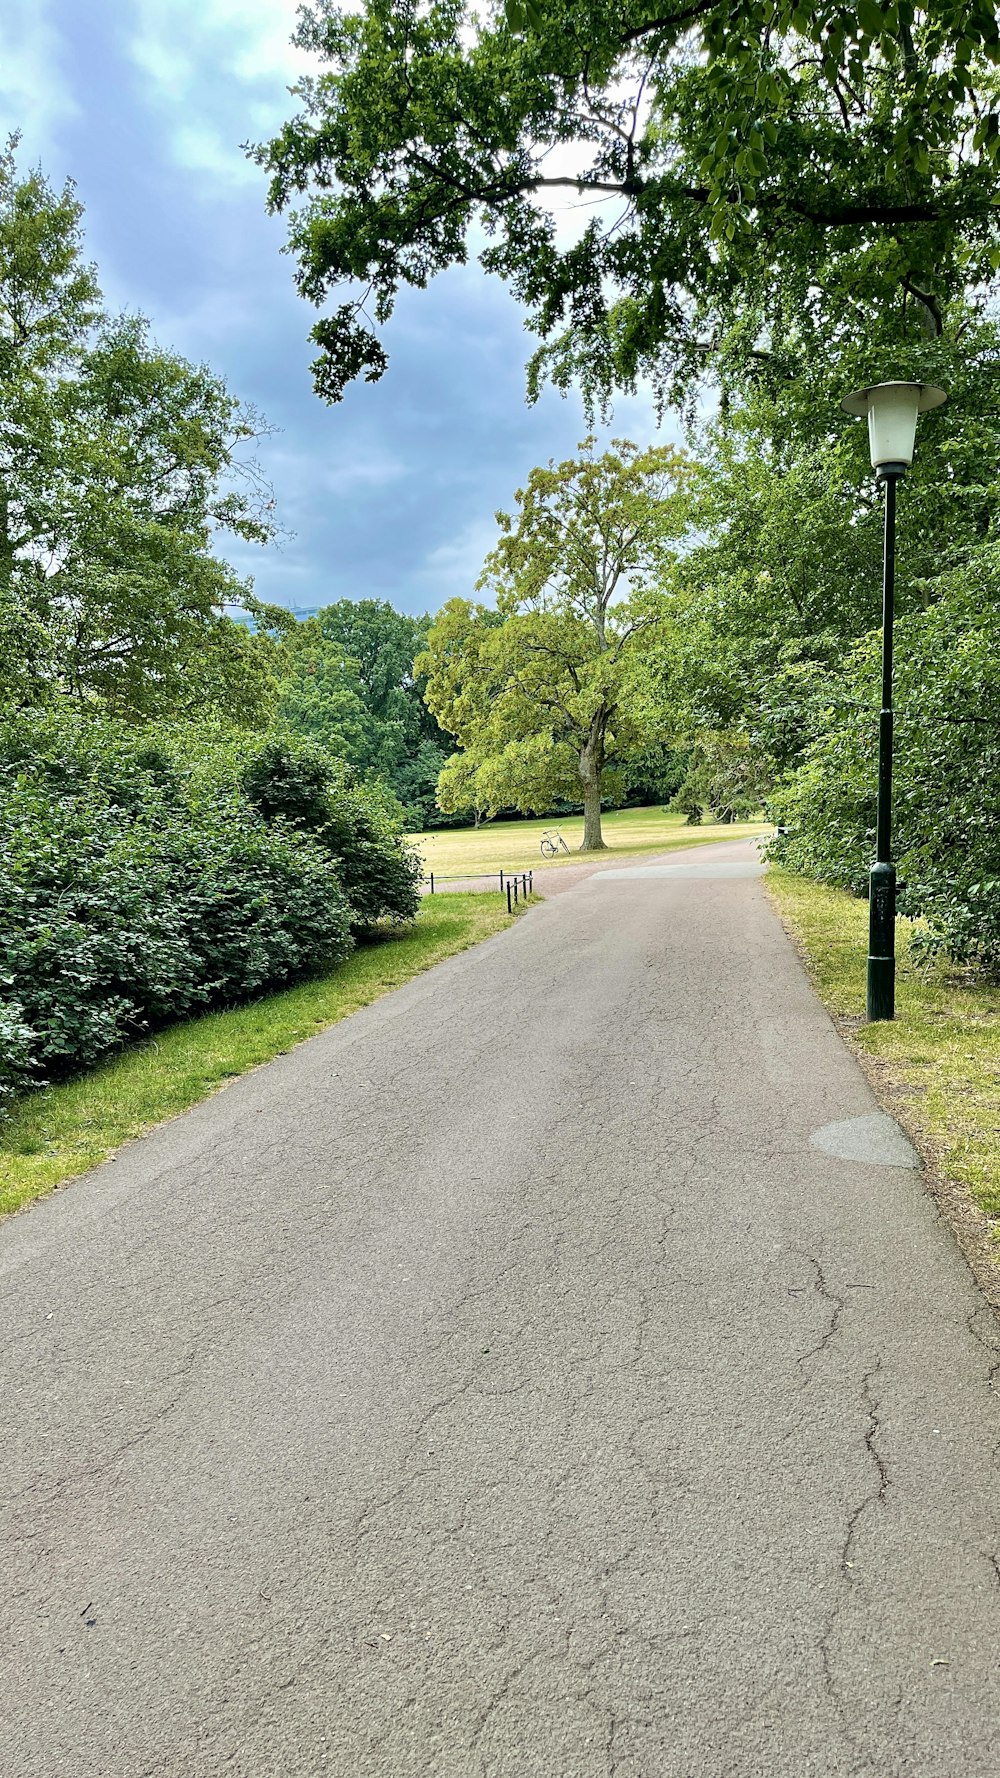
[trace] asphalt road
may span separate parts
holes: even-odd
[[[807,1778],[995,1778],[1000,1768],[1000,1554],[996,1329],[901,1142],[815,999],[740,846],[598,875],[122,1152],[118,1159],[0,1228],[0,1773],[3,1778],[302,1778]]]

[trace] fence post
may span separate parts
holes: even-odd
[[[516,875],[513,880],[513,887],[514,901],[515,907],[518,903],[518,883]]]
[[[506,885],[506,893],[508,914],[512,914],[511,887],[509,880]]]
[[[434,874],[432,871],[430,874],[430,894],[434,895],[435,891],[434,878]]]
[[[522,873],[522,893],[525,898],[527,897],[527,881],[526,874]]]
[[[533,871],[528,873],[529,879],[529,895],[533,893]]]
[[[504,872],[502,868],[499,873],[500,891],[502,894],[504,890]]]

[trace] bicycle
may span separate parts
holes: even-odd
[[[561,850],[569,855],[571,850],[558,830],[552,829],[544,831],[540,844],[541,855],[546,858],[555,858]]]

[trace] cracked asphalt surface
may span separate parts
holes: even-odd
[[[1000,1766],[997,1328],[917,1172],[839,1159],[810,1145],[819,1126],[875,1112],[867,1084],[812,993],[757,879],[596,876],[123,1151],[119,1158],[1,1228],[0,1771],[4,1778],[305,1778],[807,1778],[995,1778]]]

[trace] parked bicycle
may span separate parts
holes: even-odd
[[[540,843],[542,857],[551,858],[557,856],[560,850],[568,854],[571,850],[558,830],[551,829],[544,832]]]

